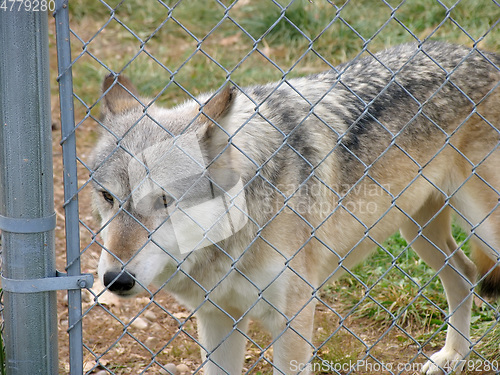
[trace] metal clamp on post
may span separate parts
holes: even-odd
[[[0,230],[7,232],[14,233],[40,233],[49,231],[55,229],[56,225],[56,214],[54,213],[51,215],[46,217],[36,218],[16,218],[8,217],[0,215]]]
[[[85,274],[74,276],[69,276],[65,273],[56,271],[56,277],[51,277],[36,279],[29,279],[21,280],[6,278],[2,275],[1,279],[3,291],[15,293],[35,293],[60,290],[71,290],[89,288],[93,286],[94,278],[92,274]]]

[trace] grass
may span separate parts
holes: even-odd
[[[159,103],[174,104],[189,97],[180,87],[194,94],[214,89],[223,84],[228,76],[241,86],[281,79],[282,75],[298,76],[327,69],[359,54],[364,48],[375,51],[400,43],[421,40],[427,37],[470,45],[481,39],[479,46],[492,50],[500,50],[500,30],[495,28],[482,38],[498,19],[495,6],[473,0],[464,0],[448,11],[435,0],[408,0],[401,4],[391,1],[393,8],[381,1],[365,0],[329,3],[323,0],[311,3],[305,0],[298,0],[289,5],[282,1],[280,6],[268,0],[255,0],[244,4],[224,2],[228,9],[215,0],[183,2],[166,1],[167,7],[155,1],[140,2],[136,0],[123,2],[109,1],[109,8],[96,1],[70,7],[72,24],[81,26],[78,34],[83,41],[73,37],[73,57],[80,56],[83,46],[91,55],[85,53],[74,67],[75,86],[78,94],[88,105],[92,104],[99,95],[99,83],[109,70],[122,71],[137,82],[141,91],[150,96],[160,95]]]
[[[353,308],[361,298],[370,300],[356,309],[355,314],[364,317],[371,318],[383,324],[389,324],[398,317],[402,326],[410,326],[416,324],[420,326],[425,326],[444,323],[436,315],[436,308],[446,311],[446,302],[441,284],[433,270],[429,268],[407,244],[399,234],[395,234],[385,242],[383,248],[379,248],[377,252],[363,264],[351,271],[354,277],[348,276],[340,282],[326,289],[327,294],[339,293],[348,300],[352,301]],[[425,299],[414,300],[413,296],[418,295],[421,289],[425,289],[425,293],[432,302]],[[455,226],[455,237],[457,241],[465,235]],[[389,264],[390,270],[386,272]],[[463,247],[468,249],[467,244]]]
[[[144,95],[155,97],[160,105],[175,105],[199,93],[216,89],[229,79],[241,86],[272,81],[321,71],[353,58],[365,50],[376,51],[396,44],[429,38],[480,47],[492,51],[500,51],[500,27],[495,27],[499,17],[498,7],[492,2],[472,0],[395,0],[317,1],[297,0],[290,4],[285,0],[219,1],[212,0],[164,1],[164,5],[158,1],[108,0],[106,5],[100,1],[70,2],[71,25],[78,37],[72,36],[72,57],[77,60],[73,67],[74,89],[79,99],[76,103],[77,120],[83,119],[86,113],[99,117],[100,82],[111,71],[122,72],[132,79]],[[374,256],[353,271],[354,277],[345,278],[324,290],[324,299],[332,301],[337,297],[349,302],[345,315],[383,329],[391,326],[395,320],[399,326],[415,335],[418,343],[424,343],[434,331],[447,329],[443,318],[446,305],[441,285],[434,273],[420,260],[399,235],[394,235]],[[498,317],[498,307],[485,304],[473,309],[473,337],[478,338],[486,335],[475,348],[479,353],[493,353],[491,360],[498,359],[500,336],[499,324],[492,324]],[[337,333],[343,340],[330,340],[331,321],[319,315],[319,341],[324,343],[319,353],[322,358],[342,363],[363,353],[366,347],[351,340],[352,336],[342,330]],[[465,235],[455,227],[454,235],[458,242],[463,241]],[[404,343],[413,342],[403,335],[396,338]],[[92,133],[82,132],[86,139],[94,137]],[[95,128],[95,123],[91,120],[88,127]],[[442,331],[436,338],[442,343]],[[386,274],[386,264],[393,266]],[[426,327],[425,332],[416,327]]]
[[[434,336],[436,331],[444,331],[448,328],[444,318],[447,313],[447,305],[443,288],[435,272],[422,261],[398,233],[385,242],[383,248],[379,248],[373,256],[352,271],[353,276],[347,276],[338,282],[326,287],[324,291],[326,300],[337,298],[347,302],[344,314],[355,319],[363,319],[366,324],[371,324],[383,329],[391,326],[395,323],[404,330],[419,333],[411,338],[401,335],[397,337],[407,345],[414,344],[414,340],[423,345],[432,336],[433,345],[444,345],[444,335]],[[476,305],[473,306],[471,332],[473,341],[479,342],[475,348],[478,353],[489,353],[489,355],[481,357],[474,353],[471,358],[499,362],[500,325],[496,322],[499,315],[499,305],[483,303],[481,307]],[[329,355],[321,359],[342,363],[346,358],[342,349],[338,347],[338,342],[330,341],[323,350]],[[463,243],[467,236],[458,226],[453,225],[453,235],[458,244]],[[466,241],[462,247],[466,254],[471,251]],[[391,269],[387,273],[387,265],[392,265]]]

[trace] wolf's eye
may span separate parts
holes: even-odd
[[[113,205],[114,201],[114,199],[112,195],[107,191],[103,191],[101,192],[104,199],[104,200],[112,205]]]
[[[161,209],[166,208],[170,205],[173,200],[173,198],[166,194],[163,194],[162,196],[158,198],[155,204],[155,209]]]
[[[162,203],[164,208],[166,208],[172,203],[173,199],[172,197],[166,194],[163,194],[162,197]]]

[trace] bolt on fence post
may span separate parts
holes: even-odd
[[[3,277],[16,281],[52,277],[56,277],[55,256],[52,149],[50,103],[48,39],[48,11],[29,11],[15,3],[12,9],[0,10],[0,225],[2,229],[3,263]],[[56,292],[19,293],[14,290],[8,291],[4,288],[4,338],[7,374],[11,375],[58,374],[57,319]]]

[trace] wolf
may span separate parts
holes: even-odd
[[[94,205],[100,217],[103,246],[97,273],[108,290],[122,296],[134,296],[152,285],[164,289],[196,312],[205,374],[241,374],[249,319],[258,320],[272,335],[274,374],[310,373],[310,364],[313,359],[313,318],[320,288],[359,263],[392,234],[399,231],[421,258],[440,275],[449,306],[445,347],[430,356],[421,371],[426,374],[460,372],[472,346],[469,336],[471,307],[476,285],[481,294],[496,299],[500,294],[500,57],[494,53],[441,42],[428,41],[420,44],[406,44],[358,58],[321,73],[291,80],[285,76],[278,82],[241,88],[232,82],[168,110],[141,95],[124,75],[111,74],[103,82],[101,129],[91,162]],[[468,258],[450,234],[453,215],[469,234],[473,261]]]

